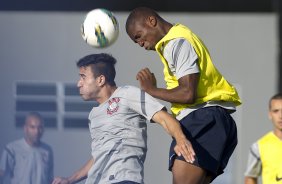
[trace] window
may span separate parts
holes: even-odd
[[[42,114],[44,118],[45,122],[45,127],[50,128],[56,128],[60,130],[71,128],[88,128],[88,114],[93,106],[97,106],[97,103],[92,101],[88,102],[85,101],[80,97],[78,89],[74,83],[48,82],[19,81],[15,83],[15,127],[22,127],[24,123],[24,119],[26,114],[31,111],[36,111]]]

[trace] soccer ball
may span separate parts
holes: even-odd
[[[109,46],[115,42],[118,37],[119,33],[119,25],[117,20],[113,13],[109,10],[103,9],[98,8],[90,11],[86,15],[82,25],[81,26],[81,33],[82,37],[86,42],[88,44],[93,47],[98,48],[104,48]]]

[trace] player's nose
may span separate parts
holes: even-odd
[[[144,42],[142,41],[138,41],[138,43],[140,47],[144,47]]]
[[[78,80],[77,85],[78,89],[79,88],[83,85],[82,84],[81,80]]]

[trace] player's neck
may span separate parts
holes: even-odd
[[[282,139],[282,130],[280,130],[276,129],[275,131],[274,129],[274,133],[281,141]]]
[[[25,139],[26,143],[30,146],[32,147],[36,147],[40,145],[40,141],[36,141],[36,142],[30,140],[26,138]]]
[[[102,94],[98,100],[97,98],[97,102],[100,104],[104,103],[104,102],[110,98],[117,88],[117,86],[113,86],[107,85],[102,89],[101,94]]]

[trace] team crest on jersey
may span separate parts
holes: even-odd
[[[119,104],[118,104],[120,100],[119,98],[113,98],[108,101],[108,105],[109,105],[107,109],[107,114],[111,115],[116,112],[117,112],[119,108]]]
[[[48,163],[48,153],[42,153],[42,157],[41,157],[43,162],[46,163]]]

